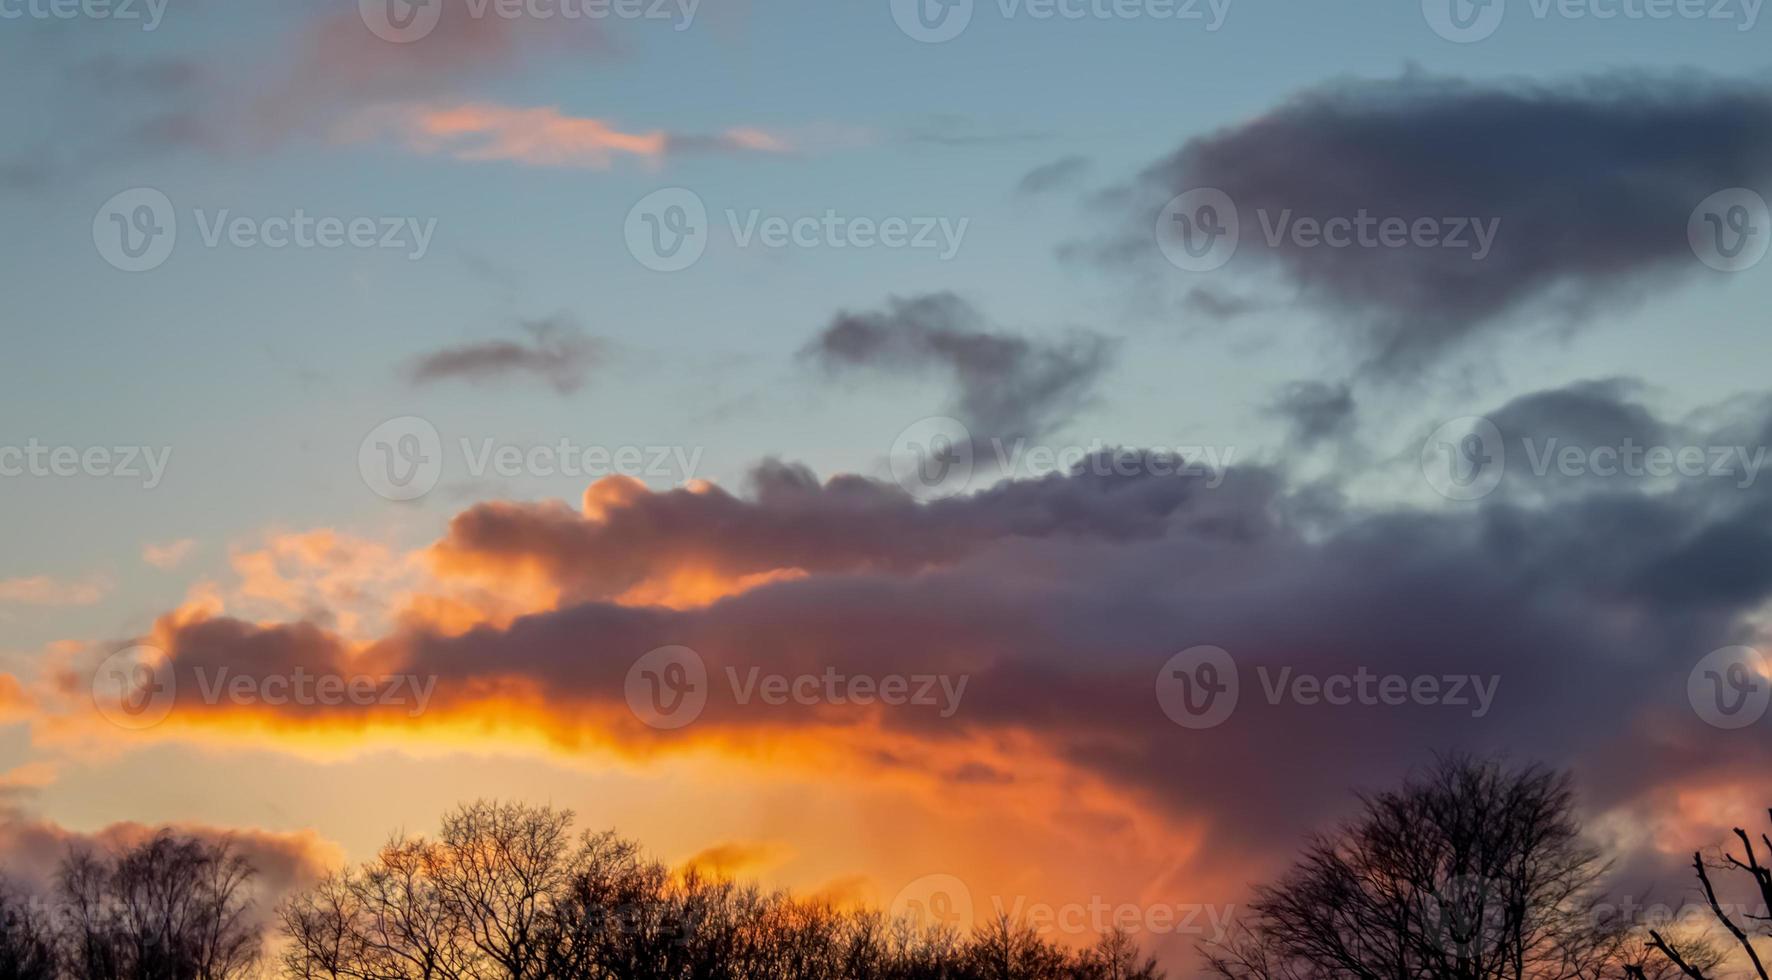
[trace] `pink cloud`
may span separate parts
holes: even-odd
[[[500,161],[547,167],[608,169],[618,156],[654,161],[673,151],[786,152],[789,148],[785,140],[755,128],[734,128],[713,136],[673,134],[660,130],[627,133],[604,119],[567,115],[554,106],[532,107],[510,106],[488,102],[400,104],[375,107],[356,114],[334,132],[345,142],[392,138],[414,153],[446,154],[465,161]]]
[[[196,540],[187,538],[163,543],[145,542],[142,551],[142,561],[154,567],[163,570],[171,570],[179,566],[189,555],[196,545]]]

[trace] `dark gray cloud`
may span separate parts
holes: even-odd
[[[1312,380],[1290,382],[1278,392],[1266,411],[1270,414],[1286,422],[1291,439],[1306,446],[1351,434],[1355,418],[1356,404],[1350,386],[1345,383],[1333,384]]]
[[[1123,229],[1104,241],[1071,248],[1115,265],[1135,264],[1171,276],[1277,272],[1305,306],[1327,313],[1370,370],[1382,374],[1408,371],[1505,325],[1545,318],[1571,325],[1617,300],[1637,297],[1663,277],[1704,272],[1687,243],[1687,222],[1696,205],[1714,192],[1738,186],[1765,190],[1772,181],[1772,88],[1759,84],[1622,72],[1568,83],[1475,83],[1412,72],[1388,81],[1337,81],[1304,92],[1256,119],[1191,140],[1100,201],[1127,216]],[[1176,273],[1149,246],[1157,211],[1175,194],[1209,186],[1230,195],[1241,222],[1239,250],[1224,268],[1208,273]],[[1439,221],[1442,235],[1469,219],[1494,228],[1490,249],[1482,258],[1474,224],[1461,235],[1470,247],[1330,247],[1296,240],[1287,232],[1301,223],[1360,217]]]
[[[955,388],[953,412],[979,439],[1032,437],[1051,432],[1085,403],[1113,355],[1114,342],[1097,334],[1077,330],[1057,342],[1042,342],[991,330],[974,307],[949,292],[903,299],[891,298],[885,311],[861,313],[842,312],[802,350],[802,356],[831,371],[870,369],[906,375],[934,371],[951,375]]]
[[[416,357],[407,372],[412,382],[422,384],[448,380],[487,382],[527,376],[543,380],[561,394],[569,394],[582,387],[590,370],[599,362],[602,346],[567,318],[558,316],[547,319],[523,322],[522,327],[530,341],[494,340],[449,347]]]
[[[611,599],[684,565],[738,578],[791,566],[819,574],[887,570],[902,572],[952,563],[994,541],[1082,536],[1125,541],[1161,535],[1173,519],[1226,516],[1198,499],[1213,478],[1135,481],[1089,471],[1044,480],[1006,482],[979,493],[921,504],[899,486],[844,474],[821,483],[806,467],[771,460],[751,471],[749,500],[713,486],[634,496],[595,520],[558,503],[482,502],[456,516],[435,551],[453,564],[510,570],[541,568],[569,597],[585,601]],[[1258,498],[1272,493],[1264,474],[1243,475],[1235,492]],[[1126,450],[1126,470],[1150,470],[1151,456]]]
[[[1074,186],[1088,170],[1091,164],[1089,158],[1081,155],[1069,155],[1032,169],[1021,178],[1017,185],[1017,193],[1024,195],[1036,195]]]
[[[939,773],[967,760],[965,750],[1007,732],[1030,733],[1078,770],[1127,789],[1204,835],[1188,868],[1256,878],[1278,855],[1271,843],[1324,825],[1349,804],[1348,787],[1384,786],[1437,750],[1500,751],[1577,767],[1594,810],[1644,804],[1669,786],[1753,778],[1772,758],[1764,738],[1741,738],[1725,753],[1689,698],[1688,678],[1701,657],[1719,647],[1754,640],[1758,612],[1772,595],[1772,479],[1741,485],[1704,476],[1667,485],[1622,477],[1617,492],[1545,497],[1501,486],[1491,498],[1430,509],[1302,501],[1274,471],[1239,466],[1217,490],[1198,477],[1100,470],[1089,460],[1069,474],[1013,480],[971,496],[924,504],[860,476],[820,483],[800,467],[764,466],[751,499],[682,491],[607,496],[589,516],[562,509],[538,524],[535,505],[506,505],[525,519],[501,524],[482,513],[458,519],[450,541],[548,574],[570,599],[559,609],[453,636],[414,626],[361,649],[310,622],[268,626],[227,619],[166,623],[178,669],[322,670],[344,662],[436,674],[439,704],[463,703],[518,680],[561,716],[610,718],[608,736],[655,748],[706,733],[741,741],[803,724],[828,734],[834,716],[812,708],[763,711],[718,693],[689,735],[652,731],[624,712],[624,678],[637,655],[669,643],[694,647],[715,677],[726,667],[965,674],[970,680],[962,709],[950,717],[903,711],[878,718],[892,734],[924,740]],[[1234,714],[1217,726],[1187,729],[1165,719],[1154,692],[1160,668],[1175,651],[1206,643],[1231,653],[1242,692]],[[643,578],[681,564],[739,575],[769,568],[802,572],[701,607],[626,606],[599,598],[629,585],[608,563],[656,563]],[[1306,701],[1285,685],[1296,675],[1460,679],[1463,703]],[[1584,385],[1527,399],[1538,431],[1609,440],[1622,431],[1595,417],[1631,418],[1636,411],[1602,386]],[[1734,421],[1763,434],[1772,418],[1761,406]],[[289,707],[290,713],[354,712],[360,707]],[[858,732],[858,753],[878,742]]]

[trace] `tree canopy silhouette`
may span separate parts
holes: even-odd
[[[436,839],[396,835],[371,862],[328,878],[284,905],[282,919],[288,939],[282,961],[284,976],[300,980],[856,980],[1157,980],[1161,975],[1123,933],[1110,933],[1090,950],[1075,951],[1051,942],[1027,926],[1002,919],[967,936],[866,910],[845,909],[704,875],[692,869],[678,873],[643,857],[636,845],[609,832],[571,836],[569,810],[480,801],[448,814]]]
[[[1511,768],[1499,760],[1452,755],[1393,791],[1362,796],[1358,815],[1331,833],[1311,837],[1298,861],[1278,881],[1257,888],[1250,918],[1232,939],[1206,951],[1211,970],[1225,980],[1590,980],[1641,974],[1647,957],[1637,932],[1604,902],[1603,882],[1609,863],[1580,833],[1569,776],[1534,766]]]

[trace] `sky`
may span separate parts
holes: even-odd
[[[675,863],[702,862],[803,892],[897,907],[960,895],[973,907],[1126,905],[1175,964],[1311,831],[1445,750],[1500,752],[1573,770],[1590,825],[1622,849],[1632,881],[1682,882],[1680,857],[1766,805],[1766,600],[1772,596],[1772,400],[1767,399],[1772,90],[1758,0],[1442,0],[1282,4],[1227,0],[506,1],[0,0],[0,264],[7,351],[0,363],[0,789],[6,796],[0,855],[41,874],[46,841],[121,838],[164,822],[252,841],[288,886],[477,796],[557,803]],[[1193,908],[1187,928],[1149,919]]]

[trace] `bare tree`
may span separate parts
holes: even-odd
[[[1714,921],[1760,980],[1768,980],[1767,967],[1754,943],[1755,939],[1772,936],[1772,870],[1763,862],[1752,835],[1738,826],[1732,831],[1742,850],[1739,855],[1727,850],[1720,851],[1717,858],[1707,862],[1702,852],[1694,852],[1692,864],[1707,907]],[[1669,935],[1660,930],[1650,930],[1648,944],[1668,965],[1690,980],[1711,980],[1725,960],[1721,951],[1706,943]],[[1759,901],[1755,910],[1732,910],[1721,901],[1711,871],[1730,872],[1740,878]],[[1768,854],[1772,854],[1772,838],[1762,833],[1758,839]]]
[[[249,888],[254,869],[227,842],[213,843],[164,831],[138,846],[107,856],[82,848],[63,861],[59,884],[61,944],[65,971],[85,980],[230,980],[252,974],[260,953],[260,930],[251,917],[252,903]]]
[[[0,980],[56,980],[58,966],[52,925],[39,899],[20,890],[12,881],[0,878]]]
[[[283,905],[286,946],[282,973],[293,980],[880,980],[1160,980],[1161,975],[1122,932],[1105,937],[1092,951],[1073,951],[1005,918],[967,938],[942,925],[926,929],[909,920],[889,920],[876,911],[844,909],[688,870],[677,872],[642,857],[637,846],[608,832],[572,838],[566,811],[478,802],[449,815],[439,840],[397,837],[365,866],[335,875]]]
[[[1124,929],[1116,927],[1103,935],[1093,947],[1083,954],[1081,962],[1089,980],[1155,980],[1161,975],[1155,959],[1141,956],[1138,946]]]
[[[1233,939],[1206,950],[1211,970],[1227,980],[1491,980],[1589,980],[1626,973],[1629,930],[1598,912],[1606,863],[1579,833],[1569,778],[1534,766],[1515,769],[1496,761],[1457,756],[1440,760],[1431,770],[1395,791],[1362,797],[1360,815],[1333,833],[1311,838],[1302,856],[1278,882],[1257,889],[1252,922]]]

